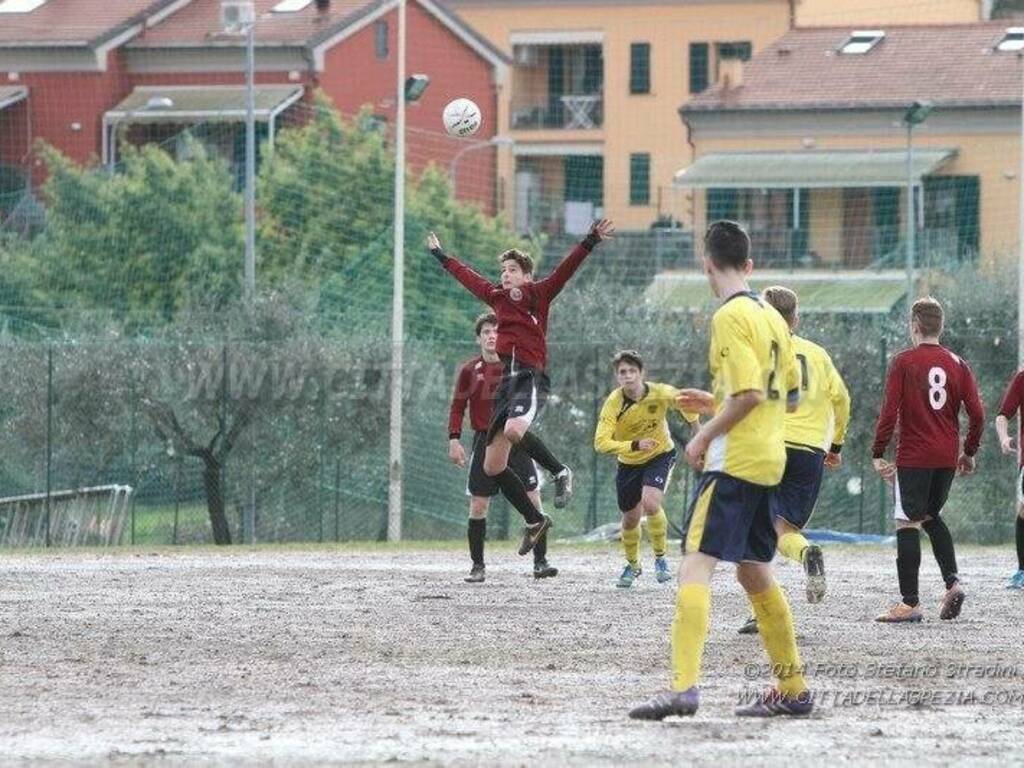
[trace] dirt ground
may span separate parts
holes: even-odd
[[[461,547],[136,551],[4,555],[0,595],[0,762],[6,764],[112,763],[116,764],[335,763],[405,762],[437,765],[766,764],[781,760],[864,764],[897,760],[925,764],[1016,764],[1024,760],[1024,595],[1001,588],[1013,564],[1010,549],[964,549],[958,554],[969,597],[960,621],[937,620],[941,583],[927,547],[922,572],[923,624],[885,627],[870,621],[895,595],[894,551],[884,548],[827,548],[828,596],[822,605],[806,605],[797,566],[777,569],[793,603],[801,649],[820,702],[818,715],[803,721],[740,721],[731,714],[740,697],[770,683],[760,640],[735,634],[748,609],[729,567],[721,566],[713,584],[712,627],[705,656],[701,711],[692,719],[643,724],[626,719],[627,708],[668,684],[668,629],[674,606],[674,585],[657,585],[647,572],[632,590],[615,589],[620,557],[612,545],[551,547],[550,559],[563,570],[555,580],[535,582],[507,542],[490,544],[487,583],[465,585],[466,557]]]

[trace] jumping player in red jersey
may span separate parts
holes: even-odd
[[[873,454],[875,470],[886,479],[895,477],[894,491],[897,532],[897,569],[902,601],[876,619],[881,622],[921,622],[918,592],[921,527],[927,532],[947,590],[941,606],[940,619],[954,619],[959,615],[965,596],[959,581],[953,542],[949,530],[940,516],[955,474],[972,474],[984,426],[984,410],[970,365],[938,343],[943,329],[943,310],[938,301],[930,297],[914,301],[911,314],[910,331],[914,347],[896,354],[889,369],[883,406],[877,423]],[[882,458],[898,422],[899,432],[895,465]],[[961,450],[959,424],[961,405],[966,409],[969,421],[968,433]]]
[[[1020,414],[1020,421],[1018,425],[1018,437],[1022,435],[1020,426],[1024,421],[1024,371],[1020,371],[1011,380],[1003,396],[995,423],[1001,449],[1004,455],[1018,455],[1018,473],[1016,486],[1017,512],[1015,534],[1018,569],[1010,578],[1006,586],[1009,589],[1024,590],[1024,449],[1014,446],[1013,439],[1009,433],[1009,420]]]
[[[503,374],[503,367],[495,350],[497,339],[497,317],[492,313],[485,313],[476,320],[476,338],[482,353],[463,364],[458,373],[450,409],[448,425],[448,456],[453,463],[462,468],[467,464],[465,451],[460,439],[465,411],[468,405],[474,435],[467,487],[470,503],[468,527],[468,540],[472,566],[467,582],[478,583],[485,581],[484,547],[486,536],[487,514],[491,497],[499,491],[495,479],[484,474],[483,467],[487,431],[492,415],[494,395]],[[533,460],[517,445],[510,453],[509,466],[523,482],[534,505],[541,510],[537,472]],[[546,561],[547,535],[539,539],[533,549],[535,578],[557,577],[558,571]]]
[[[556,489],[555,507],[564,506],[571,494],[571,472],[554,458],[543,444],[529,429],[545,403],[550,389],[550,382],[546,372],[547,357],[546,334],[550,304],[594,248],[614,232],[612,221],[603,219],[593,225],[588,235],[543,279],[533,280],[533,260],[529,255],[512,248],[498,256],[501,267],[500,285],[494,284],[466,265],[443,251],[436,235],[430,232],[426,244],[441,265],[475,296],[493,309],[498,319],[498,337],[496,350],[504,367],[504,374],[495,399],[492,419],[487,435],[484,472],[495,479],[503,494],[527,522],[518,554],[526,555],[551,526],[551,519],[530,501],[522,482],[507,465],[513,445],[518,444],[535,460],[550,471],[553,464],[563,467],[555,473]]]

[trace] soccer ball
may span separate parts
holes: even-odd
[[[449,135],[457,137],[466,137],[476,133],[480,127],[482,119],[479,107],[471,100],[464,98],[460,98],[452,101],[446,106],[443,112],[443,120],[445,128]]]

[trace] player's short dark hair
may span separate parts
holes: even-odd
[[[917,323],[922,333],[930,337],[937,337],[943,332],[944,316],[942,305],[933,297],[929,296],[917,300],[912,304],[911,315],[912,320]]]
[[[742,269],[750,256],[751,245],[749,236],[742,226],[738,222],[727,220],[719,220],[711,223],[704,235],[704,243],[705,253],[717,269]]]
[[[767,302],[776,309],[779,313],[786,321],[791,323],[795,317],[798,305],[798,298],[796,293],[792,290],[783,286],[770,286],[764,290],[762,295]]]
[[[532,274],[534,269],[534,261],[530,255],[517,249],[509,249],[501,254],[498,259],[500,264],[510,260],[516,262],[525,274]]]
[[[613,370],[617,371],[622,362],[636,366],[639,370],[643,371],[644,367],[643,359],[637,351],[633,350],[619,350],[612,359]]]
[[[480,335],[484,326],[489,324],[497,327],[498,323],[496,314],[492,312],[485,312],[477,317],[475,324],[475,335],[478,336]]]

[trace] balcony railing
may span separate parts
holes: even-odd
[[[579,94],[565,94],[548,100],[546,104],[527,103],[514,106],[511,112],[512,129],[531,129],[588,130],[601,128],[603,121],[603,95],[599,93],[581,93]]]

